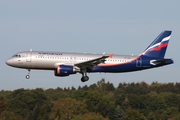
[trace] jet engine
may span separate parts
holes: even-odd
[[[74,66],[66,65],[58,65],[56,70],[54,71],[54,75],[57,76],[61,76],[61,77],[65,76],[69,76],[71,74],[75,74],[77,72]]]

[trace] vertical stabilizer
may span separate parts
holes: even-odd
[[[143,53],[143,55],[147,56],[160,58],[164,58],[168,44],[170,39],[171,33],[173,31],[169,31],[165,30],[166,31],[161,32],[157,38],[147,47]]]

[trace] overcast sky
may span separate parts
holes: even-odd
[[[176,82],[180,82],[180,54],[179,56],[180,48],[180,0],[152,0],[148,1],[142,0],[129,1],[125,0],[73,0],[56,0],[52,1],[42,0],[31,0],[27,1],[23,0],[0,0],[0,51],[1,55],[0,60],[0,90],[12,90],[20,88],[34,88],[38,87],[47,89],[61,87],[61,88],[74,86],[75,87],[89,85],[96,83],[103,78],[107,81],[112,82],[116,88],[120,82],[139,82],[144,81],[150,84],[154,81],[162,83]],[[157,36],[162,30],[173,30],[172,35],[166,54],[166,58],[173,58],[175,64],[158,68],[142,71],[127,73],[107,73],[109,74],[101,73],[89,73],[90,80],[84,83],[80,82],[81,75],[80,73],[66,77],[55,77],[53,71],[45,71],[31,70],[31,77],[28,81],[25,77],[27,70],[14,68],[10,67],[5,64],[5,61],[13,55],[18,52],[32,49],[35,50],[71,52],[104,53],[125,54],[129,55],[133,54],[137,55],[143,52],[144,50]]]

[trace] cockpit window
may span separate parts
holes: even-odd
[[[13,55],[13,57],[17,57],[20,58],[22,56],[20,55]]]

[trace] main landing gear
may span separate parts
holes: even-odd
[[[89,79],[90,78],[86,75],[87,76],[82,76],[81,81],[84,82],[88,81]]]
[[[26,75],[26,79],[29,79],[30,77],[30,69],[28,69],[28,75]]]
[[[84,82],[88,81],[89,79],[88,75],[87,77],[87,72],[85,70],[83,73],[82,71],[82,76],[81,81]]]

